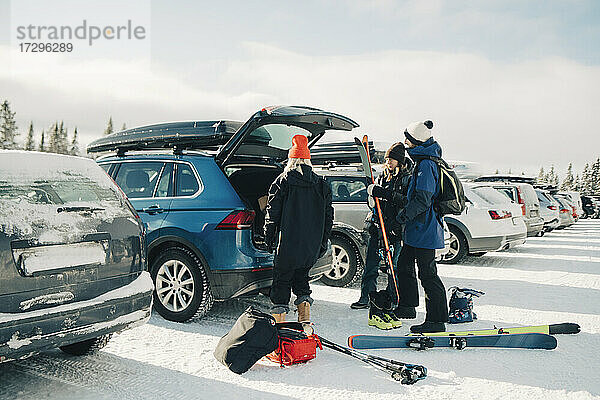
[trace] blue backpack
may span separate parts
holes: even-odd
[[[448,323],[456,323],[473,322],[473,320],[477,319],[477,316],[473,310],[473,296],[478,297],[486,293],[468,288],[459,288],[455,286],[449,289],[451,292],[451,296],[449,302],[449,312]]]

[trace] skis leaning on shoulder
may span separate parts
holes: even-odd
[[[392,257],[384,223],[379,199],[375,197],[375,211],[378,216],[380,229],[381,229],[384,243],[385,259],[386,263],[389,268],[389,274],[391,275],[395,291],[395,301],[394,308],[398,306],[399,294]],[[366,177],[372,184],[375,184],[375,180],[372,169],[369,148],[368,136],[364,134],[362,141],[355,137],[354,139],[359,151],[362,164]]]
[[[515,333],[511,334],[477,335],[458,335],[448,334],[445,336],[391,336],[357,335],[348,337],[348,343],[351,348],[360,349],[403,348],[410,348],[418,350],[424,350],[428,348],[441,347],[446,347],[455,348],[459,350],[469,347],[510,348],[535,349],[545,349],[550,350],[556,348],[557,342],[555,337],[547,334],[539,333]]]

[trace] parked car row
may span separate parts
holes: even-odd
[[[215,301],[268,292],[272,283],[273,256],[268,250],[263,235],[266,195],[271,184],[282,171],[293,135],[306,134],[311,148],[329,131],[350,132],[359,125],[346,116],[308,107],[282,106],[261,109],[244,122],[225,120],[163,123],[126,130],[94,140],[87,148],[89,153],[108,153],[96,160],[32,152],[2,151],[0,159],[0,362],[21,357],[56,346],[71,354],[87,354],[105,345],[112,334],[148,320],[152,305],[163,318],[178,322],[205,316]],[[527,237],[571,224],[581,215],[598,218],[598,201],[567,192],[536,191],[526,182],[482,178],[464,185],[468,204],[462,215],[444,217],[445,248],[435,253],[441,262],[457,263],[465,256],[506,249],[524,243]],[[335,215],[330,247],[311,269],[310,278],[335,286],[348,286],[361,278],[368,237],[363,228],[368,213],[366,179],[361,165],[328,166],[327,161],[336,154],[348,162],[356,159],[337,148],[319,153],[325,165],[314,168],[331,185]]]

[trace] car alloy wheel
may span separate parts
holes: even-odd
[[[442,263],[453,264],[460,262],[466,255],[468,251],[468,245],[463,233],[458,228],[453,226],[449,226],[450,235],[449,244],[449,251],[445,254],[440,262]]]
[[[358,251],[348,238],[337,235],[331,238],[332,253],[332,258],[331,269],[321,277],[321,281],[327,285],[338,287],[345,287],[350,285],[362,276],[362,263]]]
[[[333,257],[331,268],[327,275],[330,279],[337,280],[342,279],[348,272],[350,268],[350,257],[347,251],[342,247],[338,245],[332,245]]]
[[[178,312],[186,309],[192,302],[194,295],[194,279],[189,269],[185,264],[178,260],[168,260],[161,265],[158,271],[155,282],[157,286],[156,289],[157,297],[165,308],[172,312]]]

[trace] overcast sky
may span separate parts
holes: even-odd
[[[19,1],[19,6],[0,0],[0,100],[10,100],[24,138],[29,121],[33,121],[38,135],[55,120],[64,120],[69,129],[77,125],[84,145],[101,134],[110,115],[118,128],[125,122],[128,127],[171,120],[244,119],[265,105],[284,104],[310,105],[347,115],[361,124],[355,135],[369,134],[375,141],[390,142],[401,140],[404,127],[414,120],[433,119],[435,135],[448,159],[480,162],[488,170],[536,173],[541,165],[555,165],[561,175],[572,160],[578,173],[585,163],[600,157],[600,141],[595,117],[600,114],[600,1],[401,1],[383,0],[363,1],[309,0],[301,2],[263,1],[157,1],[119,2]],[[146,26],[148,35],[143,43],[122,43],[114,51],[106,41],[80,52],[60,55],[21,55],[14,39],[14,26],[29,23],[61,25],[67,14],[72,25],[84,19],[97,24],[116,24],[128,19]]]

